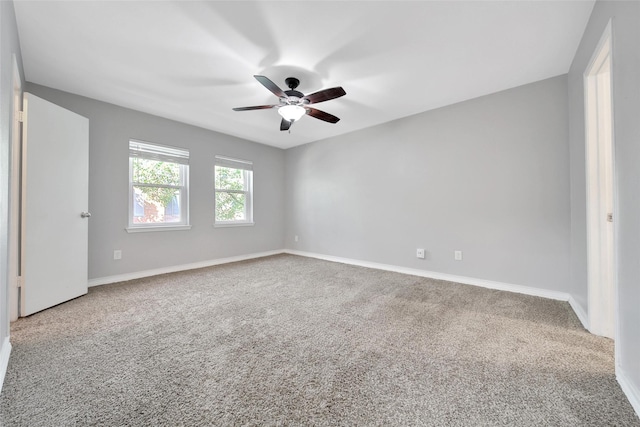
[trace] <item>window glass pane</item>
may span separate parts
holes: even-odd
[[[134,186],[133,215],[133,223],[138,224],[149,223],[147,224],[170,223],[176,223],[181,221],[180,190],[172,188],[161,188]]]
[[[132,158],[133,176],[133,182],[138,183],[168,185],[181,185],[180,165],[176,163],[152,160],[141,158]]]
[[[216,221],[231,221],[246,220],[245,206],[246,206],[246,194],[228,193],[219,191],[215,193]]]
[[[215,188],[219,189],[228,190],[245,190],[244,175],[244,171],[240,169],[231,168],[220,166],[215,166]]]

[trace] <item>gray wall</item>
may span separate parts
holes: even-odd
[[[282,150],[131,110],[37,85],[28,83],[25,90],[84,116],[90,119],[89,210],[93,213],[89,224],[89,279],[254,253],[283,249],[284,154]],[[125,231],[128,223],[128,145],[130,138],[190,149],[190,216],[191,230],[135,233],[130,234]],[[254,227],[213,228],[213,164],[215,155],[221,155],[254,161]],[[113,249],[122,249],[122,260],[113,261]]]
[[[582,73],[608,20],[613,17],[614,45],[614,102],[618,195],[619,361],[621,369],[634,387],[640,390],[640,320],[638,279],[640,275],[640,98],[640,2],[597,2],[567,78],[562,76],[436,110],[339,137],[283,151],[32,84],[27,87],[31,92],[88,117],[91,121],[90,164],[90,207],[89,278],[94,278],[282,248],[286,248],[568,292],[587,311],[584,123]],[[127,142],[129,137],[190,148],[192,155],[191,180],[191,231],[127,234]],[[1,229],[0,252],[0,344],[7,335],[7,282],[6,274],[8,162],[10,134],[11,53],[20,54],[12,2],[0,2],[0,161]],[[256,180],[255,227],[216,229],[212,227],[212,164],[215,153],[254,160]],[[427,248],[427,260],[415,259],[415,247]],[[122,261],[112,261],[112,250],[123,249]],[[452,261],[456,248],[464,251],[463,262]]]
[[[286,155],[286,247],[298,250],[559,291],[569,291],[569,170],[567,88],[566,75],[546,80],[402,119],[364,130],[287,150]],[[416,247],[427,249],[427,260],[416,259]],[[464,261],[453,261],[453,250],[463,250]]]
[[[583,73],[609,20],[612,19],[613,41],[613,99],[618,210],[615,214],[618,230],[618,316],[619,332],[617,343],[619,367],[636,389],[640,391],[640,308],[640,145],[640,2],[597,1],[569,72],[569,83],[572,229],[571,236],[571,295],[587,312],[586,201]]]
[[[13,85],[13,62],[12,55],[16,54],[19,70],[22,75],[22,60],[19,43],[13,3],[5,1],[0,1],[0,237],[0,347],[4,342],[9,333],[8,284],[7,268],[8,260],[8,221],[9,213],[8,198],[10,185],[9,181],[10,173],[9,169],[11,149],[11,129]],[[0,352],[5,349],[0,348]]]

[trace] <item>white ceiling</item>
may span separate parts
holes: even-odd
[[[15,6],[25,72],[28,81],[277,147],[286,148],[345,133],[568,72],[595,1],[581,1],[257,1],[125,1],[16,1]],[[290,75],[302,80],[298,90],[308,94],[327,87],[342,86],[348,95],[313,106],[342,118],[334,125],[306,116],[292,126],[290,133],[280,131],[277,109],[235,112],[231,108],[277,103],[277,98],[252,77],[255,73],[265,75],[285,90],[284,79]]]

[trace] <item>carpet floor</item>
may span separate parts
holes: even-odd
[[[87,295],[12,323],[11,337],[13,348],[0,401],[0,423],[4,426],[199,426],[217,425],[412,426],[640,426],[640,421],[614,378],[613,341],[586,332],[567,303],[547,299],[294,256],[276,256],[91,288]]]

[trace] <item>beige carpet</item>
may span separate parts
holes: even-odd
[[[11,339],[14,347],[0,401],[0,423],[4,426],[201,426],[209,425],[510,426],[640,426],[640,422],[614,378],[612,341],[590,335],[581,326],[567,303],[464,285],[286,255],[91,288],[88,295],[13,323]]]

